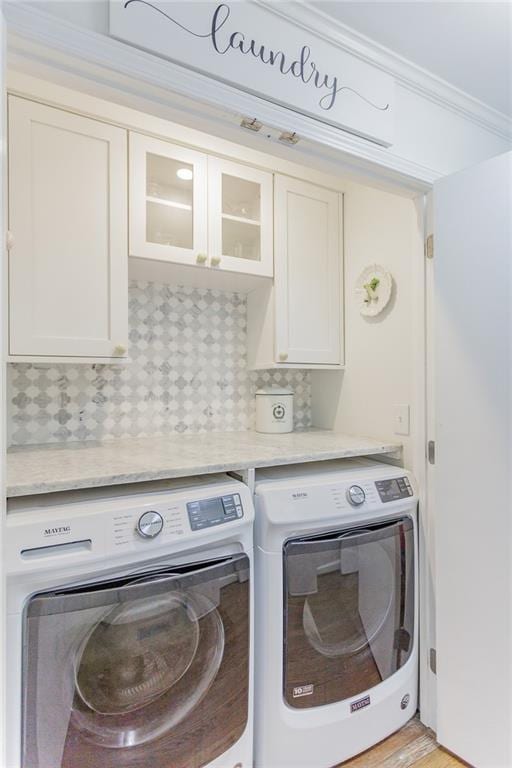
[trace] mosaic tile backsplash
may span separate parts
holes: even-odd
[[[295,391],[295,428],[311,426],[311,384],[309,372],[300,370],[248,372],[246,368],[246,297],[240,294],[132,281],[129,293],[130,349],[131,365],[35,364],[14,363],[8,366],[8,417],[10,444],[17,445],[152,436],[175,432],[231,431],[251,429],[254,424],[254,393],[260,386],[285,385]]]

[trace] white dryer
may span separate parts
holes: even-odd
[[[417,580],[417,497],[413,478],[406,470],[374,461],[357,459],[260,471],[255,496],[256,617],[255,622],[255,768],[329,768],[361,752],[388,736],[415,714],[417,705],[418,653],[417,626],[418,599]]]
[[[7,527],[8,677],[8,768],[149,768],[252,768],[252,529],[254,514],[251,495],[247,487],[223,474],[211,477],[97,491],[65,493],[10,501]]]

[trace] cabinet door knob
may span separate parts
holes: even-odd
[[[123,356],[127,353],[127,349],[123,344],[119,344],[115,346],[114,350],[114,354],[117,356]]]
[[[202,264],[206,263],[207,259],[207,255],[203,253],[198,253],[196,257],[196,261],[198,264]]]
[[[284,352],[281,352],[279,355],[279,360],[282,361],[286,361],[288,358],[288,353]]]
[[[221,262],[221,257],[217,256],[211,258],[211,265],[214,266],[218,266]]]

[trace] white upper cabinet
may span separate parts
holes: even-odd
[[[128,268],[126,186],[126,133],[123,129],[20,98],[9,97],[9,228],[13,236],[9,255],[9,351],[11,356],[109,358],[126,356],[128,320],[127,294]]]
[[[335,192],[292,178],[276,176],[275,182],[276,208],[275,241],[276,263],[276,330],[277,362],[337,365],[341,364],[341,346],[340,342],[342,318],[341,282],[340,196]]]
[[[189,265],[197,264],[207,265],[207,159],[206,155],[181,146],[135,133],[130,133],[130,155],[129,159],[130,173],[130,255],[138,257]]]
[[[250,368],[288,367],[338,368],[343,365],[343,314],[342,291],[343,264],[342,237],[342,194],[290,177],[276,175],[274,179],[274,247],[275,275],[273,288],[261,288],[248,295],[248,356]]]
[[[273,271],[273,177],[270,173],[210,156],[208,162],[209,264],[220,269],[249,274],[272,277]]]

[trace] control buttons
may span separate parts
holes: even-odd
[[[163,525],[163,518],[157,511],[151,510],[142,514],[137,523],[136,529],[140,536],[150,539],[155,538],[162,531]]]
[[[404,477],[395,478],[384,480],[376,481],[375,485],[379,494],[381,502],[385,503],[409,498],[415,494],[408,477],[404,476]]]
[[[235,521],[239,519],[243,518],[244,514],[240,494],[230,494],[220,497],[200,500],[187,503],[187,508],[190,524],[192,531],[200,530],[205,528]]]
[[[236,515],[239,519],[243,517],[243,510],[240,497],[238,494],[235,494],[234,497],[235,506],[236,510]]]
[[[366,498],[364,490],[360,486],[356,485],[352,485],[347,489],[346,495],[347,499],[352,506],[359,506],[364,503]]]
[[[232,520],[235,517],[239,519],[243,517],[243,510],[241,502],[240,494],[235,494],[228,496],[222,497],[223,504],[224,508],[224,512],[225,516]]]

